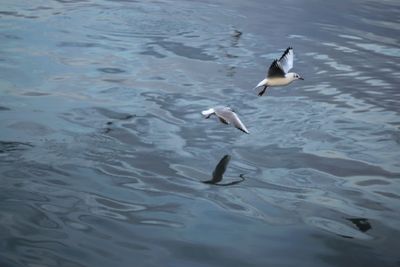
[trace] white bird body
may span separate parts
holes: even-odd
[[[270,87],[277,86],[284,86],[289,84],[298,79],[293,75],[296,73],[288,73],[284,76],[286,77],[280,77],[266,78],[259,83],[256,87],[257,88],[261,86],[266,86]]]
[[[262,86],[265,88],[259,93],[259,96],[263,95],[267,87],[284,86],[289,84],[298,79],[304,80],[301,76],[296,73],[292,72],[288,72],[293,66],[293,60],[294,56],[293,49],[290,47],[285,50],[285,51],[279,60],[278,59],[274,60],[268,70],[267,77],[260,82],[258,84],[255,89]]]

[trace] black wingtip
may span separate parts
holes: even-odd
[[[245,129],[237,128],[238,129],[243,132],[247,134],[249,134],[249,132],[244,130]]]
[[[284,52],[283,55],[286,55],[289,51],[293,49],[290,45]]]

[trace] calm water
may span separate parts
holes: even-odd
[[[400,266],[400,58],[400,2],[396,0],[347,1],[285,0],[280,2],[259,0],[180,1],[2,0],[0,4],[0,266],[344,266]],[[289,45],[296,49],[294,70],[306,78],[287,87],[270,91],[261,98],[251,88],[263,78],[267,67]],[[204,120],[199,111],[220,103],[233,106],[252,134],[248,135],[214,120]],[[202,182],[211,179],[214,168],[224,156],[229,154],[223,183],[245,180],[229,186],[218,186]]]

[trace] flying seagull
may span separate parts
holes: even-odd
[[[287,85],[291,83],[295,80],[304,80],[299,74],[292,72],[287,72],[293,67],[293,63],[294,55],[292,47],[288,47],[283,54],[279,60],[275,59],[270,66],[266,78],[261,81],[254,89],[262,86],[263,88],[257,95],[262,96],[268,87],[283,86]]]
[[[207,110],[205,110],[201,112],[205,117],[207,119],[212,115],[216,115],[222,123],[227,124],[231,124],[240,130],[248,134],[249,134],[249,132],[246,127],[241,121],[235,112],[229,107],[221,106],[216,106],[218,107],[211,108]]]

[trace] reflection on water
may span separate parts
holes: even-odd
[[[212,178],[211,180],[203,181],[203,183],[207,184],[211,184],[221,186],[228,186],[237,184],[243,182],[245,178],[241,175],[240,176],[240,180],[233,181],[226,183],[219,183],[222,181],[223,177],[224,174],[231,158],[231,156],[229,155],[224,155],[217,165],[214,170],[212,174]]]
[[[399,25],[399,1],[337,1],[318,4],[311,0],[301,1],[191,1],[24,1],[5,0],[0,8],[0,266],[133,266],[210,266],[299,266],[348,266],[397,266],[399,261],[397,248],[400,235],[400,166],[398,158],[400,147],[400,102]],[[251,90],[254,81],[265,74],[267,65],[288,45],[295,48],[295,68],[308,80],[272,91],[267,98],[258,98]],[[222,104],[236,107],[252,131],[250,135],[240,135],[200,119],[200,110]]]

